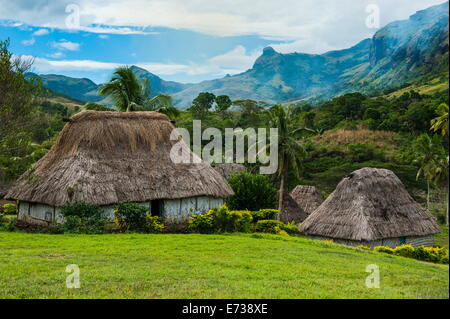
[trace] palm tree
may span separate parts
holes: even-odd
[[[110,81],[102,86],[99,91],[99,94],[103,96],[109,96],[118,110],[123,112],[140,111],[155,111],[167,114],[170,117],[178,115],[178,111],[172,104],[172,100],[170,96],[162,94],[151,98],[150,89],[147,79],[140,81],[130,67],[126,66],[116,68]]]
[[[307,128],[300,127],[296,127],[294,120],[293,111],[293,107],[285,107],[281,105],[275,105],[270,111],[270,122],[271,126],[278,129],[278,173],[280,177],[279,200],[278,208],[281,213],[283,209],[283,199],[285,191],[285,185],[289,172],[291,171],[298,177],[301,170],[302,160],[306,155],[306,151],[303,145],[299,141],[300,139],[305,137],[304,133],[315,133],[315,131]]]
[[[416,180],[423,176],[427,182],[427,208],[430,209],[430,189],[431,183],[435,181],[439,166],[441,161],[444,157],[445,151],[442,146],[441,142],[441,138],[435,134],[432,138],[427,134],[422,134],[415,140],[414,145],[414,152],[416,156],[415,162],[419,165],[419,169],[416,176]]]
[[[448,157],[441,158],[437,164],[433,173],[433,181],[438,185],[443,185],[446,190],[446,226],[450,225],[449,224],[449,187],[448,183],[449,173],[449,157],[447,156]]]
[[[447,104],[443,103],[444,104],[439,105],[437,109],[437,114],[438,112],[439,116],[431,121],[431,130],[434,130],[434,132],[441,131],[442,136],[444,136],[448,134],[449,126],[449,118],[448,114],[449,110],[449,106]]]

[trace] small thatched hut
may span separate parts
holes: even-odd
[[[408,193],[399,179],[392,171],[384,169],[368,168],[363,168],[352,173],[344,178],[338,185],[336,189],[299,227],[302,232],[315,239],[331,239],[336,242],[354,246],[359,245],[365,245],[371,247],[382,245],[391,247],[395,247],[404,244],[410,244],[414,246],[431,246],[434,242],[433,235],[440,232],[439,228],[433,217],[426,212]]]
[[[113,217],[113,206],[118,203],[127,202],[137,202],[147,206],[153,215],[159,215],[167,222],[183,222],[193,211],[204,211],[222,204],[224,198],[234,193],[224,178],[207,163],[198,159],[181,140],[182,145],[192,157],[196,157],[199,163],[174,163],[170,157],[171,148],[177,141],[170,141],[170,135],[174,127],[165,115],[154,112],[107,112],[85,111],[73,116],[63,129],[52,149],[15,183],[6,194],[6,198],[19,201],[19,219],[32,223],[55,221],[60,222],[62,218],[58,212],[61,205],[73,201],[83,201],[102,206],[107,214]]]
[[[308,216],[321,205],[323,201],[321,194],[317,190],[314,186],[302,185],[298,185],[290,193],[291,197],[295,200],[299,207],[303,209]]]
[[[280,221],[287,223],[289,223],[293,221],[297,224],[301,223],[302,222],[306,219],[308,215],[305,212],[297,203],[291,196],[290,194],[286,193],[285,193],[283,197],[283,209],[281,212],[280,217]]]

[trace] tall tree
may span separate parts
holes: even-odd
[[[117,109],[122,112],[139,111],[155,111],[167,114],[169,116],[176,116],[178,113],[172,104],[172,100],[170,96],[162,94],[151,98],[150,86],[146,80],[140,81],[130,67],[127,66],[123,66],[116,69],[110,81],[102,86],[99,91],[100,95],[110,97]]]
[[[216,98],[214,94],[213,93],[205,92],[201,92],[193,101],[190,109],[193,113],[193,114],[201,119],[203,119],[208,111],[209,111],[214,103]]]
[[[270,111],[270,122],[271,126],[278,129],[278,173],[280,177],[279,199],[278,208],[282,213],[284,206],[283,200],[285,193],[285,185],[289,172],[292,172],[299,177],[302,165],[302,161],[306,155],[306,151],[300,140],[306,136],[315,133],[311,129],[300,127],[296,124],[292,115],[293,109],[292,107],[285,107],[281,105],[275,105]]]
[[[448,134],[449,124],[449,106],[444,103],[439,105],[437,109],[437,114],[438,112],[439,116],[432,120],[431,123],[431,128],[434,132],[441,131],[442,136],[444,136]]]
[[[26,79],[25,74],[31,68],[33,61],[13,56],[9,49],[9,40],[4,41],[0,41],[0,180],[10,180],[15,178],[26,170],[32,162],[31,153],[33,152],[32,141],[32,136],[36,129],[37,118],[40,114],[37,107],[41,90],[41,84],[35,79]]]
[[[415,162],[419,165],[419,169],[417,173],[416,180],[423,176],[427,182],[427,209],[430,209],[430,189],[432,184],[436,177],[436,173],[443,158],[445,158],[445,151],[443,147],[441,142],[441,138],[436,134],[432,137],[424,133],[419,136],[414,142],[414,151],[416,158]]]
[[[231,99],[226,95],[220,95],[216,97],[217,111],[224,117],[225,114],[227,110],[231,107],[232,103]]]

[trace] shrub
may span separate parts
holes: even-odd
[[[382,252],[404,257],[411,258],[423,261],[438,263],[448,264],[449,253],[447,249],[440,247],[426,247],[422,246],[418,247],[413,247],[410,245],[402,245],[393,249],[388,247],[382,246],[378,246],[373,249],[377,252]]]
[[[188,229],[194,232],[203,233],[203,234],[212,233],[216,232],[217,230],[214,220],[215,211],[211,210],[206,213],[202,214],[194,214],[190,216],[189,221]]]
[[[299,230],[297,226],[293,223],[286,224],[280,221],[274,220],[261,220],[256,223],[255,231],[265,233],[270,233],[277,234],[281,230],[291,235],[293,235],[299,233]]]
[[[229,208],[233,210],[244,210],[257,211],[264,208],[275,208],[277,201],[277,191],[273,186],[267,176],[263,175],[253,174],[246,172],[240,172],[229,179],[229,183],[235,193],[235,195],[228,198],[226,202]]]
[[[250,232],[251,228],[252,216],[249,211],[230,211],[226,205],[223,205],[215,210],[214,221],[219,232]]]
[[[14,204],[7,203],[9,204],[4,204],[2,207],[3,213],[6,214],[10,215],[18,213],[17,212],[17,206]]]
[[[99,206],[81,201],[77,201],[75,202],[67,203],[61,207],[60,213],[65,217],[73,216],[77,216],[83,218],[89,218],[93,216],[99,217],[103,216],[103,210]]]
[[[355,247],[362,250],[371,250],[371,248],[363,245],[359,245]]]
[[[6,221],[5,215],[4,214],[0,212],[0,223],[4,222],[5,221]]]
[[[105,232],[105,225],[110,221],[104,217],[104,212],[99,206],[80,201],[69,203],[62,206],[60,213],[64,216],[65,220],[61,226],[55,225],[51,226],[55,233],[61,232],[68,233],[78,233],[97,234]]]
[[[142,205],[132,202],[124,203],[118,204],[115,208],[114,212],[115,216],[115,222],[119,229],[123,231],[129,231],[127,230],[136,231],[145,231],[147,224],[147,216],[148,208]]]
[[[278,214],[279,214],[279,210],[271,209],[262,209],[258,211],[253,211],[249,213],[252,215],[253,221],[255,223],[261,220],[271,220],[275,219]]]
[[[145,228],[147,232],[152,233],[161,233],[163,232],[165,227],[160,221],[159,217],[157,216],[146,215],[146,226]]]

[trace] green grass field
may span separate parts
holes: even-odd
[[[434,264],[404,258],[350,248],[326,242],[311,241],[303,238],[256,234],[210,235],[191,234],[187,235],[115,234],[111,235],[53,235],[0,232],[0,298],[448,298],[449,266]],[[77,264],[80,269],[81,289],[66,289],[66,266],[70,264]],[[370,264],[376,264],[379,268],[381,277],[379,289],[366,289],[366,267]]]

